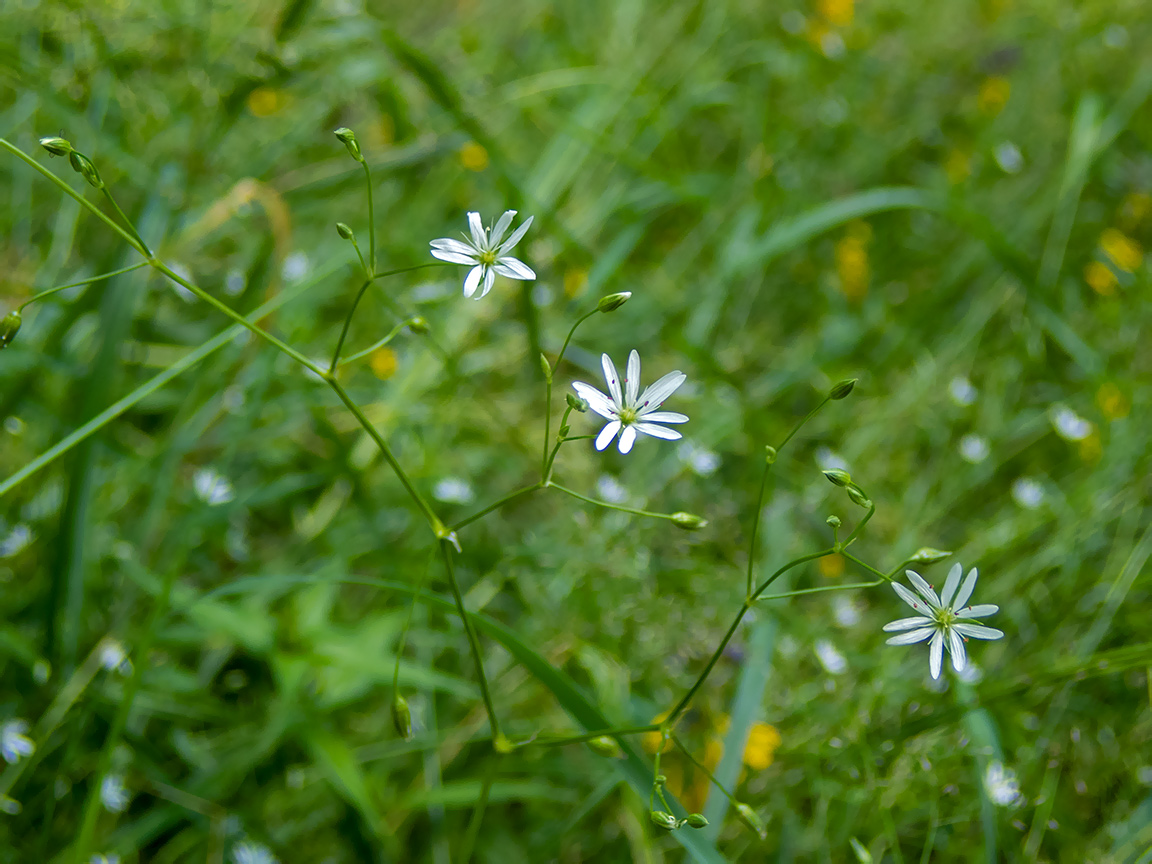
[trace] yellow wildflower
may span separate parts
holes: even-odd
[[[369,358],[369,365],[375,375],[382,380],[390,378],[398,369],[398,358],[394,351],[385,346],[372,353]]]
[[[460,161],[464,168],[476,172],[484,171],[489,166],[489,157],[485,147],[474,141],[470,141],[460,148],[459,155]]]
[[[1144,221],[1152,212],[1152,196],[1144,192],[1134,192],[1127,195],[1120,207],[1120,220],[1123,225],[1130,229],[1134,228]]]
[[[834,554],[821,557],[818,561],[818,566],[822,576],[826,578],[837,578],[844,574],[845,566],[845,559],[840,554]]]
[[[959,184],[969,176],[971,168],[969,155],[959,149],[953,149],[948,154],[944,163],[944,170],[951,184]]]
[[[1117,277],[1110,267],[1100,261],[1092,261],[1084,268],[1084,279],[1091,288],[1102,296],[1109,296],[1113,295],[1118,284]]]
[[[1133,272],[1141,265],[1143,258],[1142,251],[1138,243],[1115,228],[1109,228],[1102,233],[1099,242],[1101,248],[1118,268],[1129,273]]]
[[[844,27],[851,24],[854,16],[854,0],[818,0],[817,7],[819,14],[832,25]]]
[[[1097,403],[1105,417],[1110,421],[1120,419],[1128,415],[1131,407],[1130,402],[1118,386],[1110,382],[1105,382],[1099,389],[1096,397]]]
[[[754,770],[764,770],[773,763],[775,750],[779,747],[782,739],[777,729],[773,726],[763,723],[756,723],[751,727],[743,756],[743,760],[746,765]]]
[[[271,116],[279,112],[284,105],[285,101],[281,93],[276,89],[265,86],[261,86],[254,89],[249,95],[247,101],[247,107],[254,116],[261,118]]]
[[[1011,88],[1009,80],[1003,77],[993,76],[985,79],[981,84],[978,96],[978,105],[980,112],[990,117],[994,117],[1002,111],[1010,96]]]
[[[660,748],[663,737],[659,731],[652,731],[642,735],[642,745],[647,752],[655,754]],[[664,711],[653,718],[652,724],[661,724],[668,716],[669,711]]]
[[[586,268],[578,267],[565,270],[563,282],[564,293],[567,298],[572,299],[579,295],[584,289],[587,283],[588,277],[588,272]]]
[[[867,247],[871,231],[867,223],[850,226],[848,234],[837,242],[835,249],[836,266],[841,292],[851,301],[858,301],[867,295],[870,271]]]

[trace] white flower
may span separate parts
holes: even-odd
[[[89,864],[120,864],[120,857],[114,853],[109,853],[107,854],[95,854],[89,859]]]
[[[600,477],[597,482],[597,493],[604,500],[610,503],[621,504],[627,501],[629,497],[627,489],[623,486],[611,475],[605,474]]]
[[[965,606],[973,591],[979,572],[973,567],[960,585],[963,567],[958,562],[950,570],[940,597],[916,571],[906,570],[907,575],[920,597],[895,581],[891,585],[900,598],[917,611],[924,614],[891,622],[883,627],[885,632],[907,631],[886,640],[889,645],[908,645],[930,639],[930,666],[933,679],[938,679],[941,671],[943,648],[947,645],[955,670],[960,673],[965,667],[967,660],[964,644],[969,637],[985,640],[1001,639],[1004,634],[1000,630],[959,620],[986,617],[998,611],[998,606],[989,604]]]
[[[976,464],[983,461],[988,457],[990,450],[987,440],[979,435],[970,434],[964,436],[959,443],[959,451],[962,458],[971,463]]]
[[[1044,497],[1044,489],[1035,479],[1027,477],[1021,477],[1013,482],[1011,489],[1012,496],[1019,506],[1031,510],[1040,506]]]
[[[484,297],[491,290],[496,274],[519,280],[533,280],[537,277],[533,270],[516,258],[508,254],[522,238],[532,223],[534,217],[529,217],[505,240],[503,239],[517,211],[507,210],[491,229],[484,229],[478,212],[467,212],[471,236],[471,241],[466,236],[464,242],[448,238],[444,238],[431,241],[431,254],[435,258],[452,263],[473,266],[464,281],[463,292],[465,297],[470,298],[478,293],[477,299]]]
[[[132,665],[122,645],[117,640],[109,639],[102,645],[100,653],[100,664],[107,671],[116,671],[125,676],[130,675],[132,671]]]
[[[602,365],[610,396],[583,382],[574,382],[573,386],[579,396],[588,402],[592,410],[609,420],[594,441],[597,451],[603,451],[619,433],[619,452],[627,454],[635,442],[637,432],[669,440],[681,439],[681,433],[655,424],[662,423],[685,423],[689,417],[679,413],[658,411],[663,402],[683,384],[687,376],[679,371],[669,372],[639,394],[640,362],[638,352],[634,350],[629,354],[623,393],[614,363],[607,354],[602,354]]]
[[[198,470],[194,476],[194,486],[197,496],[209,506],[216,506],[232,501],[234,496],[232,487],[229,481],[212,468],[205,468]]]
[[[19,523],[13,527],[10,533],[0,541],[0,558],[14,557],[30,545],[35,538],[35,534],[27,524]]]
[[[298,281],[306,276],[310,269],[310,264],[307,254],[301,251],[297,251],[292,253],[285,258],[281,268],[281,274],[283,279],[287,282],[294,282]]]
[[[721,457],[714,452],[689,441],[684,441],[678,448],[677,453],[682,462],[686,463],[697,474],[704,477],[712,475],[721,466]]]
[[[471,486],[463,479],[456,477],[448,477],[438,482],[434,488],[433,495],[437,500],[448,503],[466,504],[474,500],[474,493]]]
[[[13,719],[4,723],[0,730],[0,754],[9,764],[15,764],[22,758],[32,755],[35,749],[34,742],[23,734],[29,729],[26,721],[19,719]]]
[[[1084,419],[1071,409],[1065,406],[1056,406],[1050,416],[1051,422],[1059,435],[1069,441],[1079,441],[1088,437],[1092,432],[1092,423]]]
[[[237,843],[233,850],[233,858],[234,864],[278,864],[278,860],[267,847],[248,840]]]
[[[107,811],[114,813],[120,813],[127,809],[131,799],[130,795],[123,782],[123,777],[118,774],[108,774],[101,780],[100,793],[101,802]]]
[[[1022,169],[1024,161],[1020,150],[1012,141],[1004,141],[997,146],[994,151],[994,157],[998,165],[1005,173],[1016,174]]]
[[[977,397],[978,392],[969,379],[963,376],[956,376],[951,381],[949,385],[949,393],[953,401],[958,405],[962,407],[967,407],[974,403]]]
[[[815,644],[814,649],[818,659],[827,672],[834,675],[842,674],[847,668],[847,662],[845,658],[829,640],[820,640]]]
[[[1005,767],[1000,761],[991,761],[987,767],[984,777],[984,783],[989,799],[998,806],[1011,806],[1021,802],[1022,798],[1014,770]]]
[[[849,465],[845,459],[829,448],[825,446],[820,447],[816,450],[815,457],[818,467],[822,470],[829,470],[833,469],[845,471],[849,471]]]
[[[833,602],[833,610],[835,619],[840,626],[847,628],[859,623],[860,619],[860,611],[856,604],[852,599],[839,593]]]

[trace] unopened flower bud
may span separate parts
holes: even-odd
[[[867,508],[871,507],[872,503],[860,488],[854,484],[850,484],[846,488],[848,496],[853,502],[862,507]]]
[[[839,487],[847,487],[852,483],[850,475],[847,472],[840,469],[827,469],[822,472],[827,479],[833,484]]]
[[[667,780],[667,776],[663,774],[659,774],[654,777],[654,784],[660,786],[666,785]]]
[[[605,313],[612,312],[619,308],[627,302],[631,296],[631,292],[621,292],[605,296],[599,300],[597,308],[600,312]]]
[[[68,156],[72,151],[72,146],[69,141],[61,137],[55,136],[47,136],[39,139],[40,145],[46,149],[50,155],[57,156]]]
[[[710,821],[702,814],[698,813],[691,813],[686,817],[685,821],[688,826],[697,829],[701,829],[707,827]]]
[[[830,515],[826,520],[827,524],[831,527],[835,529],[839,529],[842,524],[841,520],[835,515]]]
[[[430,328],[426,319],[421,316],[416,316],[408,320],[408,327],[410,331],[419,335],[426,335],[430,332]]]
[[[673,815],[664,811],[651,811],[650,814],[651,821],[659,828],[669,831],[676,829],[679,823]]]
[[[347,224],[340,222],[336,222],[336,229],[338,234],[342,239],[351,241],[354,240],[354,234],[352,229]]]
[[[589,748],[599,755],[611,758],[624,758],[624,753],[618,742],[610,736],[604,735],[589,740],[587,744]]]
[[[763,840],[767,838],[767,830],[764,823],[751,807],[741,802],[736,802],[735,807],[741,820]]]
[[[413,735],[410,709],[404,697],[397,692],[394,696],[391,707],[394,728],[399,736],[406,741],[411,740]]]
[[[357,161],[363,163],[364,161],[361,151],[354,132],[350,129],[346,127],[340,127],[333,132],[336,136],[346,147],[351,156]]]
[[[688,531],[701,529],[708,525],[708,520],[694,514],[681,511],[672,514],[671,520],[676,526]]]
[[[910,563],[933,563],[944,559],[951,556],[953,552],[940,550],[930,547],[923,547],[918,550],[908,559]]]
[[[571,393],[566,393],[566,402],[571,409],[580,413],[586,413],[589,408],[589,403],[581,397],[576,396]]]
[[[73,150],[69,154],[69,160],[72,167],[76,172],[81,174],[85,181],[95,188],[99,190],[104,188],[104,183],[92,162],[85,156],[77,151]]]
[[[8,346],[14,339],[22,324],[22,316],[19,310],[13,310],[6,315],[0,322],[0,350]]]
[[[552,382],[552,368],[549,362],[543,353],[539,356],[541,369],[547,382]]]
[[[834,385],[829,392],[829,398],[832,400],[840,400],[846,398],[852,391],[858,379],[853,378],[843,380]]]
[[[777,458],[777,450],[770,445],[766,445],[765,450],[765,460],[768,465],[774,464]]]

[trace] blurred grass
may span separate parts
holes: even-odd
[[[572,321],[607,291],[634,291],[626,307],[583,325],[556,382],[598,375],[597,354],[641,350],[646,370],[685,369],[690,383],[677,395],[693,445],[719,457],[713,474],[678,446],[643,441],[627,458],[566,445],[557,478],[589,494],[612,478],[636,507],[701,512],[712,524],[696,535],[539,494],[462,530],[461,580],[481,631],[499,712],[512,737],[599,724],[645,724],[684,693],[740,604],[760,456],[841,377],[860,376],[856,392],[809,424],[776,466],[761,568],[825,545],[827,513],[856,518],[815,468],[838,456],[880,505],[858,553],[882,568],[929,544],[981,569],[980,598],[1000,605],[1005,641],[973,647],[980,680],[928,689],[923,652],[884,647],[880,628],[899,608],[889,591],[818,594],[776,602],[740,631],[681,730],[699,758],[723,739],[722,772],[769,823],[764,844],[731,818],[702,834],[655,835],[647,825],[643,741],[618,763],[579,747],[525,749],[502,759],[476,843],[475,861],[852,860],[853,837],[879,861],[1139,861],[1152,843],[1152,653],[1147,636],[1152,353],[1148,249],[1152,241],[1152,21],[1140,2],[963,2],[925,9],[901,0],[770,5],[744,2],[440,3],[39,3],[17,0],[0,12],[0,134],[27,150],[60,130],[94,160],[148,241],[215,295],[246,312],[302,291],[264,323],[310,357],[329,354],[358,277],[335,220],[368,238],[361,175],[330,131],[355,127],[374,171],[380,266],[425,263],[428,240],[461,230],[465,209],[536,216],[523,256],[541,278],[464,303],[455,269],[396,277],[365,298],[349,335],[350,352],[370,345],[412,309],[432,323],[429,341],[407,334],[342,378],[425,492],[447,477],[465,478],[476,501],[436,504],[449,521],[532,479],[542,425],[536,344],[554,353]],[[110,424],[0,498],[0,542],[25,523],[35,542],[1,560],[0,715],[38,719],[65,686],[71,665],[110,632],[133,653],[166,580],[173,580],[172,611],[161,621],[113,760],[135,796],[126,814],[99,813],[96,844],[133,862],[222,861],[243,834],[267,843],[282,861],[452,861],[493,758],[466,643],[437,569],[400,671],[420,729],[411,745],[396,740],[388,717],[391,671],[402,620],[432,553],[406,497],[350,416],[284,358],[241,336],[214,346],[226,322],[154,277],[132,274],[30,307],[17,341],[0,355],[0,484],[123,395],[141,388]],[[23,809],[0,820],[0,862],[58,860],[75,832],[126,682],[101,672],[8,791]],[[106,229],[15,159],[0,159],[0,303],[6,310],[39,289],[123,267],[123,248]],[[993,756],[1018,772],[1024,804],[992,806],[979,779]],[[769,722],[783,739],[768,768],[743,766],[741,725]],[[235,498],[212,508],[195,497],[193,476],[210,466],[230,480]],[[857,573],[812,567],[791,573],[793,589],[856,581]],[[703,794],[692,767],[672,755],[666,770],[688,804]],[[775,626],[768,684],[740,690],[767,658],[751,634]],[[1062,438],[1052,418],[1066,405],[1090,424],[1081,441]],[[827,673],[811,647],[833,641],[849,671]],[[986,442],[986,458],[969,463],[959,449],[970,434]],[[949,393],[957,377],[976,388],[971,405]],[[162,372],[209,343],[188,372]],[[1039,503],[1018,493],[1022,477],[1038,483]]]

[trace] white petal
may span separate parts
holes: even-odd
[[[619,421],[614,421],[605,425],[595,440],[595,446],[598,451],[603,451],[610,443],[623,424]]]
[[[586,400],[593,411],[602,416],[611,420],[617,419],[618,414],[616,408],[609,398],[595,388],[583,382],[574,382],[572,386],[580,397]]]
[[[470,298],[475,294],[485,269],[482,265],[478,265],[470,270],[465,280],[463,291],[465,297]]]
[[[940,676],[942,661],[943,641],[943,636],[941,632],[936,631],[932,638],[930,645],[930,669],[933,679],[938,679]]]
[[[954,600],[954,604],[953,608],[960,607],[966,604],[972,593],[979,573],[975,567],[969,571]]]
[[[906,570],[906,574],[912,583],[914,587],[929,603],[934,608],[940,608],[940,600],[931,586],[917,573],[911,570]]]
[[[468,212],[467,216],[474,245],[478,250],[487,249],[486,235],[478,212]]]
[[[621,433],[618,446],[620,453],[625,454],[631,450],[636,438],[636,428],[631,425],[625,427]]]
[[[682,434],[675,430],[669,429],[655,424],[644,422],[634,424],[634,428],[639,432],[655,437],[667,440],[677,440],[682,438]]]
[[[914,609],[918,611],[926,611],[930,609],[929,605],[921,598],[901,584],[893,581],[892,586],[895,591],[902,600]]]
[[[966,651],[964,646],[964,642],[960,634],[953,628],[948,635],[948,644],[950,655],[951,653],[954,669],[958,672],[962,672],[966,664]]]
[[[503,237],[511,223],[517,211],[513,210],[507,210],[502,215],[492,229],[491,235],[489,241],[491,247],[497,246]]]
[[[506,256],[498,259],[494,264],[494,268],[497,272],[506,277],[523,281],[535,280],[536,276],[535,272],[522,262],[515,258]]]
[[[672,423],[681,423],[688,422],[689,418],[685,415],[675,412],[664,412],[654,411],[652,412],[640,412],[641,419],[647,422]]]
[[[617,374],[616,369],[609,355],[605,353],[602,356],[602,368],[609,390],[610,395],[617,406],[623,408],[624,404],[621,397],[621,391]]]
[[[637,351],[634,348],[630,353],[627,363],[625,381],[626,387],[625,394],[627,407],[635,407],[637,396],[639,391],[640,369],[640,359]]]
[[[974,624],[957,623],[953,625],[953,629],[965,636],[978,639],[987,640],[997,640],[1003,637],[1004,633],[997,629]]]
[[[457,252],[475,257],[479,254],[472,246],[464,242],[450,238],[442,238],[429,242],[432,248],[444,251]]]
[[[534,217],[529,216],[513,233],[507,240],[502,243],[498,250],[498,255],[500,256],[514,248],[532,224]]]
[[[687,378],[686,374],[679,371],[674,371],[667,374],[650,386],[640,395],[638,407],[642,409],[646,408],[655,409],[682,385]]]
[[[924,616],[914,616],[893,621],[883,626],[883,630],[887,632],[895,632],[920,627],[928,626],[932,624],[932,619]]]
[[[962,565],[957,563],[951,568],[940,596],[941,604],[947,608],[956,591],[963,571]]]
[[[901,645],[914,644],[923,641],[933,635],[936,631],[934,627],[924,627],[906,632],[890,638],[886,640],[886,644],[893,645]]]
[[[476,263],[476,256],[455,251],[432,248],[431,255],[436,258],[450,263],[468,265]]]
[[[485,270],[482,290],[479,295],[481,298],[487,295],[493,286],[495,278],[495,272],[489,268]]]
[[[981,604],[974,606],[969,606],[962,609],[955,610],[957,615],[964,618],[980,618],[989,616],[999,611],[999,606],[992,604]]]

